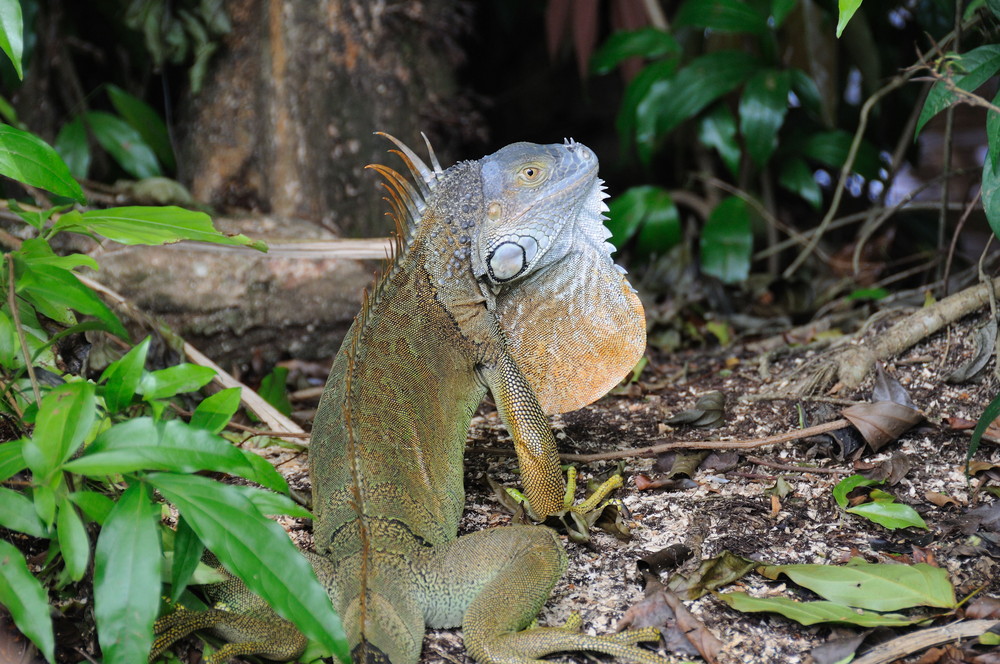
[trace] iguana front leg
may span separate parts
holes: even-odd
[[[589,499],[573,505],[572,495],[568,494],[559,462],[557,449],[548,419],[530,385],[509,353],[502,349],[492,364],[482,371],[486,382],[495,400],[498,411],[512,438],[520,467],[524,491],[531,513],[536,519],[543,520],[548,516],[571,512],[586,513],[598,507],[605,496],[622,484],[620,475],[611,476]]]

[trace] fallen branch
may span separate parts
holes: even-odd
[[[853,660],[854,664],[887,664],[924,649],[945,643],[977,637],[1000,625],[1000,620],[987,620],[983,619],[957,622],[940,627],[930,628],[900,636],[876,646],[860,658]]]

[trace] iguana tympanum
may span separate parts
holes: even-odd
[[[607,209],[595,154],[582,144],[512,144],[491,155],[442,170],[432,152],[430,168],[402,143],[388,136],[414,177],[414,185],[387,166],[371,166],[384,176],[400,232],[396,254],[365,303],[336,358],[315,418],[309,455],[313,497],[315,553],[308,556],[343,620],[355,662],[416,663],[426,627],[462,627],[467,652],[481,664],[529,662],[555,651],[593,650],[648,664],[664,661],[634,643],[658,638],[652,628],[608,636],[587,636],[574,626],[530,627],[566,565],[565,549],[553,531],[543,526],[507,526],[456,537],[464,503],[463,456],[470,418],[489,390],[513,439],[530,508],[537,519],[566,510],[565,487],[546,414],[574,410],[602,396],[638,361],[646,342],[641,302],[611,258],[603,214]],[[305,640],[244,590],[240,596],[240,615],[228,621],[220,610],[210,621],[231,645],[222,655],[255,653],[294,659]],[[179,620],[161,619],[158,646],[177,637]],[[219,593],[232,605],[232,588]]]

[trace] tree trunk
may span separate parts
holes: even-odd
[[[444,133],[453,146],[460,138],[453,128],[474,125],[456,91],[453,72],[462,55],[452,39],[466,27],[468,8],[461,0],[428,0],[397,2],[358,0],[228,0],[226,4],[233,26],[200,94],[190,99],[183,111],[179,147],[181,177],[196,197],[221,209],[254,209],[280,217],[305,218],[339,234],[369,236],[386,235],[389,229],[377,179],[361,168],[367,163],[384,161],[401,168],[396,158],[386,155],[387,143],[371,132],[385,130],[417,148],[421,129],[433,138]]]

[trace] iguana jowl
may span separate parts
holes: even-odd
[[[515,444],[529,506],[538,518],[565,510],[563,480],[546,414],[576,409],[602,396],[639,359],[646,343],[642,305],[610,256],[609,232],[603,227],[604,195],[595,153],[573,140],[557,145],[513,144],[479,160],[462,162],[443,171],[431,152],[432,169],[401,143],[390,137],[415,178],[415,186],[387,166],[373,166],[384,176],[401,232],[396,254],[357,317],[335,361],[315,418],[310,451],[310,471],[313,490],[315,553],[309,558],[345,624],[355,662],[416,663],[426,627],[462,627],[468,653],[481,663],[526,662],[556,651],[594,650],[649,664],[664,661],[633,643],[657,637],[650,630],[596,637],[569,628],[528,628],[566,566],[565,552],[554,532],[542,526],[508,526],[455,537],[464,502],[463,453],[471,416],[489,389]],[[279,650],[272,632],[266,652],[295,655],[297,632]],[[246,629],[242,653],[263,641]],[[231,625],[224,637],[236,641]]]

